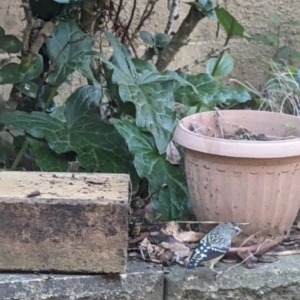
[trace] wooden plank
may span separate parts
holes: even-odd
[[[41,172],[0,172],[0,270],[45,271],[97,273],[121,273],[125,271],[127,261],[128,219],[128,198],[129,176],[124,174],[49,173]]]

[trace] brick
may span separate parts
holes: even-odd
[[[46,271],[69,272],[102,273],[124,273],[127,264],[128,218],[128,198],[129,176],[120,174],[53,173],[35,172],[0,172],[0,270],[19,271]],[[33,197],[27,196],[36,190],[39,194]]]

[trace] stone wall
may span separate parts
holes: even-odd
[[[256,0],[219,0],[219,3],[229,10],[239,21],[245,28],[249,34],[257,33],[268,34],[276,32],[269,18],[269,13],[273,12],[277,14],[285,20],[295,19],[296,21],[300,12],[300,4],[299,0],[258,1]],[[234,70],[231,76],[240,80],[249,82],[257,87],[263,82],[266,65],[262,62],[263,58],[271,58],[274,54],[274,49],[264,45],[239,39],[236,39],[231,41],[231,53],[234,57],[235,65]],[[181,67],[192,62],[197,58],[204,57],[214,47],[220,46],[224,41],[224,37],[215,38],[217,26],[215,22],[208,20],[204,20],[199,23],[192,36],[188,45],[183,48],[177,55],[170,67],[175,68]],[[0,26],[3,26],[7,32],[21,36],[23,13],[22,8],[20,8],[21,0],[0,0]],[[164,31],[168,15],[167,5],[167,0],[159,0],[156,6],[155,13],[150,21],[146,24],[145,29],[152,33]],[[179,18],[176,22],[174,29],[176,30],[188,12],[189,6],[185,4],[186,0],[180,2]],[[287,28],[286,36],[291,43],[295,43],[295,36],[300,33],[300,26],[297,27]],[[141,14],[144,6],[145,0],[138,0],[137,14]],[[141,40],[137,47],[138,52],[143,53],[145,46]],[[198,66],[191,70],[194,73],[199,72],[205,66]],[[66,94],[73,87],[67,86],[64,87]],[[1,95],[7,98],[7,92]]]

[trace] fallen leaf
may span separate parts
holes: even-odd
[[[148,238],[151,243],[157,245],[163,242],[168,242],[173,243],[178,241],[172,236],[166,235],[164,233],[160,232],[151,232]]]
[[[168,144],[166,151],[166,158],[171,164],[175,165],[179,165],[181,158],[179,151],[177,149],[172,141]]]
[[[184,232],[175,233],[174,236],[175,239],[181,242],[192,243],[199,242],[201,238],[202,239],[205,234],[203,233],[192,231],[182,231]]]
[[[195,121],[193,122],[192,123],[192,129],[194,133],[198,133],[206,136],[207,134],[207,130],[208,130],[206,126],[199,122]]]
[[[170,266],[175,260],[174,253],[172,251],[168,250],[166,251],[165,251],[159,256],[158,257],[160,261],[163,266]]]
[[[180,227],[178,223],[174,221],[171,221],[167,223],[161,228],[161,232],[165,234],[166,235],[173,235],[173,236],[180,232]]]
[[[138,242],[143,240],[145,238],[149,236],[149,232],[142,232],[138,237],[130,239],[129,242],[129,244],[134,244]]]
[[[190,248],[184,244],[180,242],[171,243],[163,242],[160,244],[163,248],[171,250],[172,252],[184,250],[190,250]]]

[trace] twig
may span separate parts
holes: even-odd
[[[172,26],[178,14],[178,7],[180,0],[172,0],[172,2],[170,10],[169,18],[167,23],[166,28],[164,32],[166,33],[164,34],[170,35],[172,31]]]
[[[248,256],[243,260],[237,264],[236,264],[224,271],[225,272],[223,273],[228,272],[232,269],[242,264],[248,260],[248,259],[252,257],[259,252],[260,249],[263,245],[264,244],[270,241],[273,242],[273,241],[268,239],[266,240],[262,243],[259,246],[255,252]]]
[[[228,45],[226,46],[216,50],[212,49],[212,51],[204,57],[195,59],[192,63],[186,65],[178,69],[177,72],[187,72],[191,70],[193,68],[200,64],[205,63],[208,59],[218,57],[222,51],[227,50],[231,48],[232,47]]]
[[[300,249],[296,249],[294,250],[288,250],[280,252],[271,252],[265,254],[267,255],[271,255],[284,256],[293,255],[300,254]]]
[[[28,0],[22,0],[22,4],[21,7],[23,7],[25,17],[24,20],[26,20],[26,26],[23,33],[23,40],[22,38],[23,44],[23,50],[26,54],[28,52],[29,48],[29,40],[31,31],[34,21],[32,17],[32,14],[29,5]]]
[[[126,27],[124,30],[123,35],[121,41],[124,44],[126,37],[129,36],[129,30],[135,13],[136,8],[137,0],[134,0],[133,2],[133,6],[132,8],[130,17]]]
[[[248,241],[256,235],[261,232],[261,230],[251,235],[244,241],[242,243],[239,247],[243,247]]]
[[[222,138],[224,138],[224,134],[223,127],[222,126],[219,118],[220,116],[217,110],[216,111],[217,120],[221,135]]]
[[[144,25],[144,24],[148,18],[152,15],[155,5],[158,1],[159,0],[148,0],[146,4],[139,22],[132,35],[128,42],[128,44],[132,44],[133,41],[137,36],[139,32]]]

